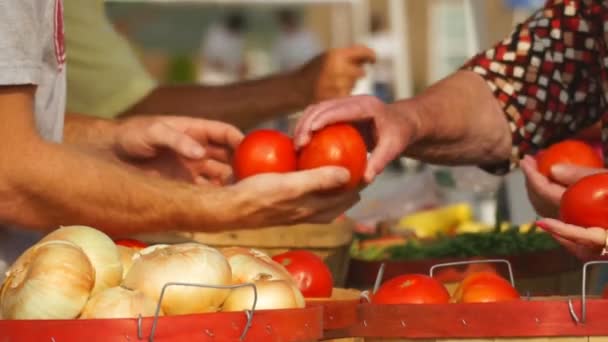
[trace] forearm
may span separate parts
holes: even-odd
[[[117,126],[117,121],[106,120],[78,114],[69,113],[65,115],[64,131],[64,135],[63,139],[64,143],[76,146],[95,149],[105,149],[113,145],[115,136],[114,131]]]
[[[184,85],[166,86],[160,86],[123,115],[142,114],[177,114],[223,121],[234,125],[242,129],[248,129],[263,121],[300,109],[307,105],[312,95],[309,90],[304,86],[307,82],[297,73],[289,73],[262,79],[221,86]]]
[[[483,78],[470,71],[459,71],[431,87],[421,94],[411,99],[397,102],[391,105],[391,109],[402,115],[414,115],[418,128],[413,140],[404,154],[427,162],[445,164],[489,164],[509,159],[511,152],[511,132],[503,111]]]
[[[0,214],[8,223],[40,230],[53,229],[60,225],[82,224],[95,227],[115,236],[129,235],[137,233],[184,229],[190,231],[225,227],[225,223],[230,220],[224,216],[226,208],[220,208],[217,203],[227,203],[228,196],[219,188],[204,188],[169,181],[156,177],[148,177],[128,170],[77,150],[60,145],[36,141],[23,148],[17,156],[6,156],[11,162],[3,160],[0,167],[3,179]]]

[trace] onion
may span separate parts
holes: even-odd
[[[301,293],[292,282],[281,280],[271,280],[264,279],[253,282],[256,286],[258,297],[255,310],[302,308],[306,305]],[[223,305],[222,311],[238,311],[249,310],[252,308],[254,297],[254,292],[252,288],[248,286],[233,289]]]
[[[223,255],[216,249],[198,243],[185,243],[168,246],[153,246],[143,249],[134,257],[132,265],[123,282],[124,287],[141,291],[154,300],[158,301],[163,287],[166,283],[177,282],[211,285],[229,285],[231,281],[231,273],[230,266]],[[216,311],[223,302],[229,293],[229,290],[180,286],[173,286],[166,289],[162,304],[162,308],[166,315],[172,315],[211,312]]]
[[[41,241],[62,240],[69,241],[75,244],[81,248],[89,258],[95,271],[95,285],[92,292],[94,294],[107,288],[118,286],[122,278],[122,266],[119,253],[117,247],[112,240],[107,235],[100,231],[90,227],[82,226],[66,226],[56,230],[44,237]]]
[[[1,310],[3,319],[72,319],[78,316],[88,300],[95,282],[95,272],[88,258],[81,248],[70,242],[64,241],[48,241],[33,246],[20,256],[7,273],[7,277],[0,291]]]
[[[114,287],[105,290],[91,297],[87,303],[80,317],[81,319],[104,318],[136,318],[140,315],[144,317],[154,316],[156,311],[157,303],[152,299],[144,295],[142,292],[129,290],[121,287]],[[162,309],[159,315],[162,316]]]
[[[124,278],[128,272],[132,264],[134,256],[135,256],[138,251],[137,249],[118,245],[117,248],[120,256],[122,267],[122,277]]]
[[[269,280],[284,280],[296,283],[290,273],[280,264],[271,259],[268,255],[258,250],[239,247],[222,248],[222,252],[227,258],[232,270],[232,282],[238,284],[248,282],[253,282],[262,278]]]

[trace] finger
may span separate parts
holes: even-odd
[[[312,194],[337,189],[346,185],[350,179],[350,175],[347,169],[339,167],[329,166],[309,170],[301,171],[285,174],[283,179],[285,186],[290,187],[297,197],[303,196],[307,194]]]
[[[606,169],[598,168],[594,168],[584,167],[568,164],[558,164],[551,167],[551,174],[554,179],[559,183],[565,185],[569,185],[573,184],[582,178],[591,175],[599,173],[606,172]]]
[[[204,148],[206,149],[205,158],[214,160],[226,163],[230,162],[232,155],[232,151],[229,149],[224,147],[209,145],[208,145]]]
[[[145,143],[146,144],[151,147],[165,147],[175,152],[184,157],[192,159],[198,159],[203,157],[205,152],[203,146],[186,134],[177,130],[163,122],[159,122],[151,125],[147,131]]]
[[[232,176],[233,171],[230,165],[213,160],[209,159],[205,159],[204,161],[198,162],[193,167],[194,172],[199,176],[203,176],[205,178],[210,181],[216,180],[223,184],[227,182]]]
[[[237,128],[229,124],[217,121],[184,118],[185,121],[180,123],[185,126],[184,130],[194,138],[202,142],[229,146],[233,148],[237,147],[244,137],[244,134]]]
[[[374,63],[376,60],[376,53],[371,49],[365,46],[361,45],[356,45],[342,50],[344,55],[351,61],[357,63]]]
[[[598,227],[585,228],[569,224],[564,223],[558,220],[552,219],[543,219],[536,222],[539,227],[547,231],[576,243],[591,247],[603,247],[606,242],[606,230]]]
[[[591,248],[580,245],[574,242],[564,238],[557,235],[552,235],[553,238],[569,252],[574,255],[581,260],[586,261],[592,259],[600,254],[601,250],[598,248]]]
[[[550,180],[538,172],[532,159],[533,158],[526,155],[520,163],[521,169],[526,177],[526,181],[530,189],[539,195],[540,197],[557,205],[565,191],[565,187],[549,181]]]
[[[296,148],[301,147],[308,143],[312,134],[311,125],[318,115],[325,112],[326,108],[330,108],[335,106],[340,103],[340,100],[328,100],[320,103],[306,108],[301,117],[298,121],[295,128],[294,133],[294,141]]]
[[[367,183],[371,183],[376,176],[383,171],[386,166],[399,155],[401,151],[398,150],[399,143],[397,141],[396,137],[393,137],[387,134],[380,135],[380,137],[368,160],[366,170],[364,175],[364,179]]]

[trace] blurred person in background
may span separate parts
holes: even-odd
[[[371,19],[370,35],[364,43],[375,52],[377,57],[376,63],[372,67],[371,77],[373,82],[374,95],[386,102],[391,102],[393,99],[393,93],[394,71],[393,67],[394,47],[394,38],[387,26],[385,17],[378,13],[373,13]]]
[[[295,10],[291,9],[281,9],[276,14],[276,18],[279,29],[278,35],[272,49],[273,53],[273,58],[280,71],[292,71],[301,66],[322,52],[322,46],[316,34],[302,23],[302,15]]]
[[[375,58],[374,52],[364,46],[355,46],[327,51],[309,61],[304,65],[289,72],[284,72],[260,79],[219,86],[206,86],[197,84],[171,85],[161,84],[152,78],[138,59],[127,39],[116,32],[105,13],[103,0],[64,0],[67,55],[67,84],[68,90],[67,107],[69,111],[104,118],[122,118],[134,115],[159,114],[165,113],[218,120],[232,124],[242,129],[249,129],[261,122],[302,109],[307,105],[323,100],[348,95],[359,77],[364,75],[363,64],[374,62]]]
[[[201,48],[202,68],[199,78],[200,82],[207,85],[219,85],[236,82],[245,78],[247,71],[244,54],[245,44],[245,32],[247,29],[246,19],[242,13],[234,12],[227,15],[220,21],[211,25],[204,36]]]
[[[539,174],[533,155],[540,149],[558,141],[574,136],[586,128],[601,122],[604,157],[608,155],[608,71],[608,35],[608,2],[549,0],[508,37],[470,60],[463,68],[433,85],[417,96],[387,104],[372,96],[356,96],[326,101],[309,107],[297,124],[294,140],[299,148],[309,142],[311,133],[331,123],[343,121],[362,121],[372,125],[376,140],[364,178],[370,182],[391,160],[403,154],[426,162],[451,165],[476,164],[495,174],[503,174],[519,166],[525,173],[529,197],[536,210],[546,218],[536,223],[548,231],[567,249],[581,259],[598,258],[608,243],[608,227],[578,227],[555,220],[560,200],[567,186],[587,175],[608,170],[583,168],[570,165],[556,165],[551,169],[553,180]]]

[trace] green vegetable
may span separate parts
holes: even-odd
[[[381,252],[376,250],[372,251],[362,251],[357,248],[350,249],[353,257],[368,260],[378,260],[387,258],[394,260],[418,260],[423,259],[460,257],[464,258],[478,256],[507,256],[555,249],[560,246],[549,234],[537,232],[535,227],[522,234],[517,226],[513,226],[505,231],[495,230],[485,233],[467,233],[454,236],[440,236],[435,240],[423,243],[416,240],[409,241],[404,245],[388,247]]]

